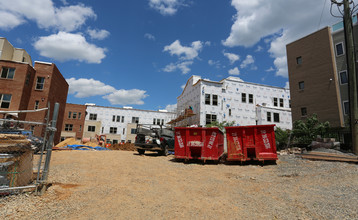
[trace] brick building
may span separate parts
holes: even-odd
[[[316,113],[320,121],[329,121],[332,127],[343,127],[347,126],[349,110],[348,81],[348,76],[346,62],[343,23],[341,22],[330,27],[326,27],[308,35],[291,43],[286,46],[291,97],[291,104],[293,121],[304,119],[308,116]],[[354,16],[354,37],[358,38],[357,18]],[[357,41],[354,46],[358,48]]]
[[[68,90],[68,84],[58,69],[55,64],[36,61],[33,68],[31,58],[23,49],[14,48],[5,38],[0,38],[0,110],[6,111],[11,110],[24,110],[39,109],[47,107],[47,103],[50,103],[50,117],[52,118],[53,109],[56,102],[60,104],[59,113],[57,123],[57,130],[61,132]],[[44,122],[47,114],[45,110],[40,112],[32,113],[22,113],[17,115],[18,119],[29,121]],[[44,132],[43,126],[35,125],[25,125],[24,128],[33,130],[34,136],[43,136]],[[56,132],[54,139],[54,143],[58,143],[60,139],[60,132]],[[0,115],[1,119],[2,118],[7,116]]]
[[[61,140],[71,137],[78,139],[82,139],[86,113],[86,105],[82,105],[74,104],[67,103],[64,115],[64,120],[61,132]]]

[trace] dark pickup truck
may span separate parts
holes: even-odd
[[[165,156],[168,155],[168,151],[174,151],[174,131],[162,125],[137,124],[135,146],[139,154],[143,154],[147,151],[153,151]]]

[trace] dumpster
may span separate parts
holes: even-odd
[[[226,131],[227,143],[227,161],[238,161],[257,160],[261,161],[270,160],[277,160],[277,156],[275,139],[274,126],[276,125],[258,125],[254,126],[247,126],[225,127]]]
[[[208,160],[218,161],[222,155],[224,151],[224,142],[223,133],[217,128],[199,128],[175,127],[175,158],[188,160],[191,159],[197,159],[205,161]]]

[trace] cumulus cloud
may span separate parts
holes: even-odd
[[[101,30],[88,28],[87,31],[87,32],[92,39],[102,40],[106,38],[110,35],[110,34],[111,33],[106,30]]]
[[[288,76],[287,67],[286,52],[285,45],[310,33],[317,30],[317,26],[322,12],[322,7],[317,7],[317,5],[324,6],[325,0],[313,1],[306,1],[303,5],[302,1],[290,0],[279,0],[275,1],[257,0],[232,0],[231,4],[238,11],[234,18],[234,24],[232,25],[230,34],[223,42],[224,45],[230,47],[238,46],[251,47],[263,39],[270,44],[269,52],[274,59],[274,64],[277,70],[276,75],[286,77]],[[326,4],[320,25],[320,27],[333,24],[338,21],[329,14],[329,8],[330,4]]]
[[[56,60],[62,61],[73,60],[84,61],[90,63],[101,63],[101,61],[105,56],[106,49],[98,47],[96,45],[88,43],[84,37],[80,34],[75,34],[63,32],[59,32],[58,34],[54,34],[49,36],[40,37],[34,44],[35,49],[39,51],[41,56],[52,58]]]
[[[203,46],[203,43],[200,41],[196,41],[192,42],[190,47],[186,46],[182,46],[179,40],[177,40],[172,43],[172,44],[165,46],[163,51],[165,52],[169,52],[172,55],[177,55],[180,59],[187,60],[192,60],[197,57]]]
[[[112,105],[143,105],[145,101],[141,100],[145,98],[149,95],[147,95],[145,90],[133,89],[129,90],[125,90],[121,89],[107,95],[103,96],[103,98],[108,100]]]
[[[142,99],[147,97],[146,91],[137,89],[126,90],[122,89],[118,90],[113,87],[102,82],[94,79],[93,78],[89,79],[83,78],[75,79],[77,78],[70,78],[65,80],[69,83],[69,94],[71,94],[78,98],[84,98],[94,96],[103,95],[102,98],[106,99],[113,105],[128,105],[132,104],[141,105],[145,103]]]
[[[54,28],[61,31],[73,31],[77,29],[83,25],[88,18],[96,19],[96,15],[92,9],[82,4],[72,5],[66,5],[62,7],[55,7],[55,6],[52,0],[36,0],[32,1],[14,0],[0,0],[0,13],[1,17],[0,22],[0,28],[10,29],[22,24],[28,21],[32,21],[36,22],[39,28]],[[4,16],[6,12],[7,16]],[[8,19],[11,22],[7,22]]]
[[[285,87],[283,88],[288,89],[291,87],[289,87],[289,83],[288,81],[285,83]]]
[[[251,55],[247,55],[245,59],[241,64],[240,66],[241,68],[245,68],[249,65],[254,63],[254,60],[252,56]],[[253,67],[254,69],[256,68],[254,67]]]
[[[271,72],[276,70],[271,66],[269,69],[265,70],[267,72]]]
[[[188,67],[191,66],[193,63],[193,61],[182,61],[184,62],[171,63],[164,67],[163,70],[165,72],[173,72],[177,70],[179,70],[183,73],[181,74],[186,74],[190,72],[191,69]]]
[[[177,104],[170,104],[166,106],[165,109],[169,112],[176,112],[177,106]]]
[[[260,45],[258,45],[255,51],[256,52],[261,52],[263,50],[263,46],[262,48]]]
[[[228,73],[231,75],[240,75],[240,71],[239,71],[238,67],[236,67],[234,68],[229,70]]]
[[[186,6],[185,1],[186,0],[149,0],[149,6],[157,11],[161,14],[165,16],[168,15],[173,15],[177,12],[180,7]]]
[[[117,91],[114,87],[107,85],[100,81],[96,80],[92,79],[94,78],[89,79],[83,78],[75,79],[77,78],[68,78],[70,79],[66,79],[66,80],[69,85],[69,94],[74,94],[74,96],[78,98],[82,98],[94,96],[99,95],[104,95],[113,92]]]
[[[224,56],[228,58],[230,62],[230,64],[233,64],[240,59],[240,56],[238,55],[237,54],[224,52],[224,54],[223,52]]]
[[[155,36],[149,33],[145,33],[144,37],[150,40],[154,40],[153,41],[155,40]]]

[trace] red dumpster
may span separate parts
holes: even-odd
[[[217,128],[198,128],[177,127],[175,130],[175,158],[188,160],[189,159],[199,159],[204,161],[208,160],[212,160],[217,161],[224,152],[224,142],[223,133]]]
[[[261,161],[270,160],[277,160],[277,156],[275,139],[274,126],[276,125],[258,125],[254,126],[247,126],[225,127],[226,131],[227,143],[227,161],[236,161],[257,160]]]

